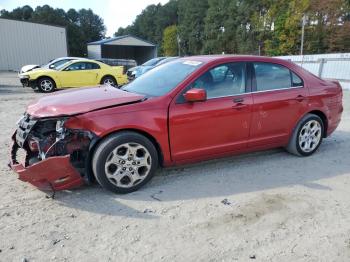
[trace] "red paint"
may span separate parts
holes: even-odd
[[[183,95],[185,97],[186,101],[191,102],[201,102],[206,100],[207,99],[207,95],[205,90],[204,89],[192,88]]]
[[[342,90],[338,83],[322,80],[294,64],[284,60],[263,57],[243,56],[200,56],[198,57],[183,58],[183,60],[193,60],[202,62],[201,67],[193,73],[173,90],[164,96],[149,98],[145,101],[139,102],[144,96],[126,92],[112,88],[101,87],[80,89],[72,91],[58,92],[40,99],[35,103],[29,106],[28,113],[37,117],[45,117],[63,115],[74,115],[65,124],[66,128],[83,129],[91,131],[102,139],[109,134],[124,130],[135,130],[153,138],[161,150],[164,166],[168,166],[199,161],[246,152],[286,146],[293,130],[300,119],[306,114],[313,111],[321,112],[327,118],[327,135],[331,134],[339,124],[342,112]],[[176,103],[178,97],[183,96],[184,89],[203,73],[214,66],[230,62],[239,62],[241,61],[250,62],[254,61],[275,63],[285,66],[301,77],[304,82],[304,87],[263,92],[249,92],[244,94],[212,99],[200,102],[194,102]],[[12,167],[21,175],[34,184],[29,178],[31,176],[50,181],[55,180],[64,169],[65,174],[71,175],[74,186],[81,183],[66,157],[52,157],[28,168],[18,167]],[[198,93],[195,89],[194,96],[198,97]],[[65,188],[69,187],[68,183]]]
[[[70,163],[70,155],[66,156],[52,157],[39,162],[32,165],[28,168],[26,168],[21,164],[11,163],[11,168],[19,175],[19,179],[23,181],[28,182],[35,186],[41,190],[45,191],[52,190],[56,190],[56,191],[68,189],[80,186],[84,184],[81,176]]]
[[[36,101],[30,104],[27,109],[28,114],[39,117],[52,117],[64,115],[72,115],[87,112],[101,108],[133,102],[143,99],[144,96],[122,91],[111,86],[99,86],[97,87],[92,87],[62,91],[40,98]]]

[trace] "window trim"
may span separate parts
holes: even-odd
[[[288,67],[281,64],[269,62],[259,61],[253,61],[248,63],[252,64],[251,65],[252,75],[252,89],[251,94],[269,92],[276,91],[291,90],[299,88],[304,88],[305,86],[304,80],[300,75],[296,73]],[[283,67],[289,70],[290,78],[290,87],[280,88],[277,89],[263,90],[258,91],[257,88],[256,76],[255,72],[254,63],[262,63],[276,65],[282,67]],[[299,77],[302,80],[303,84],[302,86],[292,86],[293,83],[292,74],[293,73]]]
[[[289,87],[276,89],[267,90],[255,91],[251,92],[251,94],[260,93],[270,92],[275,91],[292,90],[295,89],[304,88],[304,86],[300,86],[292,87],[293,86]]]

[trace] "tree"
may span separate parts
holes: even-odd
[[[176,25],[173,25],[166,27],[164,30],[163,36],[162,51],[165,56],[176,56],[178,53],[178,47],[177,40],[178,42],[177,35],[177,27]]]
[[[30,19],[31,18],[33,13],[33,9],[30,6],[26,5],[25,6],[16,8],[11,12],[9,12],[5,10],[1,10],[0,15],[3,18],[14,19],[18,20],[22,20],[26,21]]]
[[[341,52],[350,51],[350,25],[350,0],[258,0],[205,0],[201,1],[193,0],[172,0],[165,5],[150,5],[138,16],[133,24],[125,28],[119,28],[116,35],[131,34],[142,37],[159,45],[164,42],[163,35],[164,29],[170,25],[177,25],[177,33],[180,38],[182,53],[187,55],[228,53],[280,55],[293,54],[300,54],[302,19],[306,14],[304,53]]]
[[[179,37],[181,41],[181,53],[188,55],[201,54],[203,49],[205,36],[204,32],[205,22],[204,20],[209,6],[207,0],[203,0],[199,1],[195,0],[179,0],[178,11],[178,31]]]

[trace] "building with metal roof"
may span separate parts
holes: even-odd
[[[19,71],[22,66],[30,64],[39,65],[48,63],[49,61],[59,57],[67,56],[67,44],[66,27],[48,25],[39,23],[0,18],[0,70],[8,70]]]
[[[141,64],[148,60],[153,58],[157,56],[157,46],[152,43],[137,37],[130,35],[124,35],[126,36],[121,36],[105,39],[98,41],[88,43],[87,47],[88,49],[88,57],[92,59],[131,59],[136,60],[138,64]]]

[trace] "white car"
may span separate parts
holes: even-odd
[[[19,74],[20,74],[34,70],[40,68],[53,69],[60,65],[64,64],[70,61],[78,59],[82,59],[84,58],[74,57],[61,57],[50,61],[48,64],[42,65],[26,65],[21,68]]]

